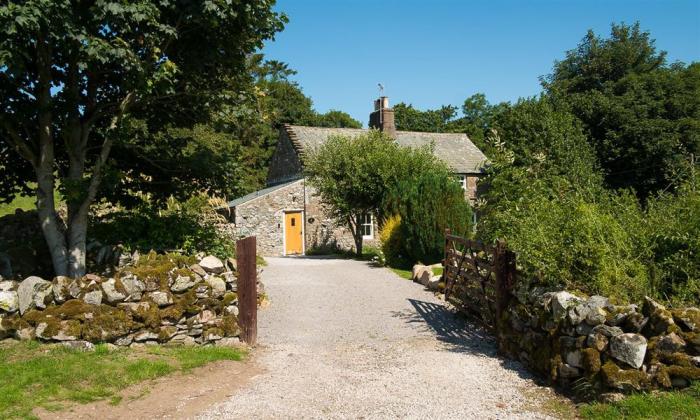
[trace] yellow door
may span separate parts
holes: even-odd
[[[285,214],[285,234],[286,254],[300,254],[303,252],[302,243],[303,238],[302,231],[302,212],[290,212]]]

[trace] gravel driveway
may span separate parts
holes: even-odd
[[[266,372],[252,379],[249,385],[203,414],[202,418],[483,418],[546,418],[536,409],[541,402],[551,397],[551,390],[536,386],[519,364],[496,358],[494,342],[481,330],[445,309],[441,300],[417,284],[400,278],[388,269],[371,267],[368,263],[350,260],[314,258],[268,258],[269,266],[265,268],[262,278],[272,304],[259,312],[259,347],[256,358]]]

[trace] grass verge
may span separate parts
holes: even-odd
[[[580,416],[585,419],[595,419],[599,420],[618,419],[700,419],[700,382],[697,382],[687,389],[667,392],[649,393],[642,393],[629,396],[621,401],[607,404],[603,403],[594,403],[581,406],[579,410]]]
[[[33,418],[32,408],[42,407],[50,411],[62,410],[69,402],[86,403],[109,398],[111,404],[118,404],[121,399],[117,394],[121,390],[135,383],[156,378],[178,371],[186,371],[217,360],[241,360],[245,355],[242,349],[218,347],[168,347],[154,346],[140,350],[124,349],[110,350],[104,345],[98,345],[94,352],[82,352],[54,345],[45,345],[35,342],[0,344],[0,418]]]
[[[0,217],[10,214],[14,214],[17,209],[21,209],[27,211],[36,209],[36,197],[33,195],[23,196],[25,195],[18,195],[9,203],[0,203]],[[54,192],[54,197],[57,204],[62,201],[62,197],[58,191],[58,187]],[[35,188],[37,184],[30,184],[31,188]]]

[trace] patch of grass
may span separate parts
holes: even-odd
[[[439,267],[432,267],[432,269],[433,275],[440,276],[442,276],[443,272],[443,267],[441,266],[437,266]]]
[[[401,277],[405,279],[410,280],[412,279],[412,270],[389,267],[394,273]]]
[[[628,419],[700,419],[700,382],[696,382],[690,387],[684,390],[654,393],[643,393],[632,395],[619,402],[607,404],[601,403],[586,404],[580,408],[580,416],[585,419],[598,419],[602,420],[623,418]]]
[[[36,197],[33,195],[26,196],[22,195],[17,195],[11,202],[6,204],[0,203],[0,217],[10,214],[14,214],[17,209],[28,210],[32,210],[36,209]],[[53,194],[57,204],[62,201],[62,197],[59,193],[57,187]],[[31,184],[31,188],[35,188],[35,184]]]
[[[10,214],[14,213],[16,209],[31,210],[35,208],[36,198],[27,196],[17,196],[12,202],[5,204],[0,204],[0,217]]]
[[[110,404],[118,404],[121,399],[117,392],[135,383],[160,377],[176,371],[186,371],[216,360],[241,360],[245,354],[242,350],[230,348],[204,347],[150,347],[146,350],[119,349],[111,352],[106,346],[98,346],[94,352],[82,352],[53,345],[42,345],[35,342],[0,345],[0,418],[33,418],[32,409],[38,406],[53,411],[63,408],[62,402],[86,403],[109,398]]]

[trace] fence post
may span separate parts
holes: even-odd
[[[236,252],[238,277],[237,282],[239,309],[239,323],[242,330],[241,337],[243,341],[250,345],[255,345],[257,337],[257,280],[256,257],[256,237],[252,236],[241,239],[236,242]]]
[[[515,278],[515,273],[516,269],[514,252],[507,249],[505,242],[499,240],[495,248],[494,257],[494,261],[496,280],[496,318],[494,324],[499,351],[501,351],[504,338],[501,333],[503,330],[503,314],[508,307]]]
[[[447,227],[445,230],[444,252],[444,256],[442,262],[443,271],[442,276],[442,281],[444,282],[445,286],[444,292],[445,296],[445,300],[447,301],[449,297],[451,291],[448,285],[447,263],[448,261],[448,251],[449,241],[447,236],[451,234],[451,230]]]

